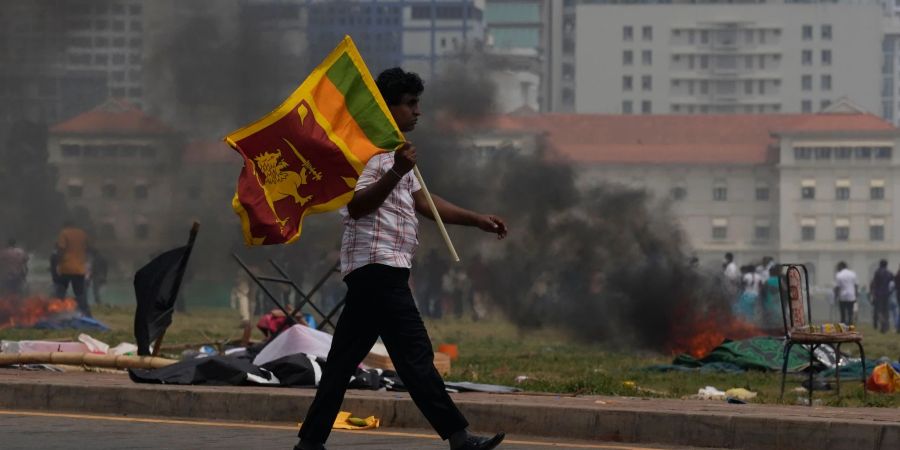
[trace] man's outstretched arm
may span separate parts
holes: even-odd
[[[502,239],[506,237],[507,233],[507,228],[505,222],[497,216],[477,213],[458,206],[434,194],[430,194],[439,214],[444,223],[476,227],[484,231],[497,234],[498,239]],[[413,196],[417,212],[430,219],[435,220],[433,215],[423,189],[413,193]]]

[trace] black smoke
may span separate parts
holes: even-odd
[[[419,147],[420,165],[433,191],[469,209],[504,216],[511,230],[508,240],[498,243],[480,232],[454,227],[450,228],[464,265],[484,256],[487,288],[495,305],[521,328],[555,327],[569,331],[574,337],[589,341],[614,341],[651,349],[667,349],[687,328],[679,323],[715,314],[719,320],[730,320],[729,301],[715,275],[703,272],[691,262],[691,249],[666,200],[657,198],[647,191],[606,183],[585,191],[577,187],[578,168],[547,149],[540,137],[533,154],[508,148],[496,150],[489,158],[480,158],[471,145],[473,134],[482,131],[494,109],[491,83],[476,71],[450,70],[426,86],[426,116],[432,118],[408,137]],[[445,252],[432,224],[420,224],[423,246]]]

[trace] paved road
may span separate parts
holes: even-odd
[[[57,413],[29,412],[0,410],[0,447],[7,450],[20,449],[82,449],[86,450],[119,449],[289,449],[296,443],[296,428],[289,425],[274,425],[222,422],[212,422]],[[380,429],[368,431],[334,431],[328,443],[328,449],[397,449],[447,449],[447,444],[440,440],[431,431],[417,430]],[[504,450],[583,449],[637,450],[671,448],[663,447],[631,446],[627,444],[546,441],[510,437],[500,448]]]

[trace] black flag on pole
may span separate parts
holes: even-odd
[[[138,354],[143,356],[151,354],[150,346],[154,341],[158,341],[164,335],[165,331],[172,322],[172,316],[180,286],[197,233],[200,224],[195,223],[192,228],[188,244],[161,254],[137,271],[134,278],[134,286],[137,303],[134,326],[134,333],[138,348]],[[153,348],[153,354],[157,353],[159,348]]]

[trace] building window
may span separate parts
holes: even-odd
[[[629,75],[627,75],[622,77],[622,89],[625,91],[632,91],[633,89],[633,77]]]
[[[652,77],[649,75],[644,75],[641,77],[642,91],[651,91],[652,89]]]
[[[649,100],[644,100],[641,105],[642,109],[642,114],[652,114],[652,104]]]
[[[884,225],[870,225],[869,234],[870,232],[870,241],[884,241]]]
[[[849,200],[850,198],[850,188],[845,186],[837,186],[836,189],[835,196],[836,200]]]
[[[803,225],[801,228],[801,239],[804,241],[815,241],[815,225]]]
[[[652,51],[650,50],[643,50],[642,53],[642,64],[646,66],[652,65]]]
[[[754,229],[754,236],[756,240],[761,241],[766,241],[770,239],[771,229],[770,225],[765,225],[757,224]]]
[[[766,201],[770,200],[770,191],[769,187],[765,186],[761,186],[756,188],[755,197],[757,201]]]
[[[685,199],[687,194],[686,188],[682,186],[677,186],[670,189],[670,196],[673,200],[680,201]]]
[[[885,188],[884,190],[885,182],[882,178],[877,180],[872,180],[870,183],[870,199],[875,200],[883,200],[885,197]]]
[[[812,101],[810,100],[803,100],[801,104],[801,111],[804,113],[811,113],[812,111]]]
[[[727,187],[723,186],[717,186],[713,188],[713,193],[712,193],[714,201],[727,201]]]
[[[794,149],[794,156],[796,160],[807,160],[812,159],[813,153],[813,148],[809,147],[798,147]]]
[[[653,39],[653,31],[651,26],[643,26],[642,29],[642,40],[645,41],[652,41]]]
[[[835,150],[835,159],[843,160],[847,160],[851,159],[852,153],[852,148],[848,147],[840,147]]]
[[[104,198],[112,199],[116,197],[117,193],[117,189],[115,184],[111,182],[106,182],[102,187],[102,194]]]
[[[149,195],[149,187],[145,184],[136,184],[134,191],[134,195],[136,199],[147,199]]]
[[[633,65],[633,51],[629,50],[624,50],[623,53],[623,65],[625,66],[629,66]]]
[[[801,80],[802,90],[807,92],[812,90],[812,76],[810,75],[803,75]]]
[[[721,218],[717,218],[712,220],[712,239],[726,239],[727,237],[728,224],[727,219]]]
[[[814,151],[816,161],[817,160],[830,160],[831,156],[832,149],[827,147],[816,147]]]
[[[874,218],[869,220],[869,233],[871,241],[883,241],[885,238],[885,226],[884,219]]]
[[[848,241],[850,236],[849,219],[839,219],[835,221],[835,240],[840,241]]]
[[[753,88],[754,84],[753,81],[744,81],[744,91],[745,95],[749,95],[748,96],[753,94]]]
[[[632,114],[633,112],[633,106],[632,101],[628,100],[624,100],[626,101],[622,101],[622,113],[625,114]]]
[[[832,26],[830,25],[822,25],[821,28],[821,39],[824,40],[828,41],[832,40]]]
[[[816,184],[814,179],[805,179],[801,181],[801,199],[806,200],[811,200],[815,199],[816,189],[815,191]]]
[[[628,42],[633,41],[633,27],[631,26],[624,26],[623,29],[623,41],[624,41]]]
[[[61,145],[62,156],[65,158],[73,158],[81,156],[81,145]]]
[[[874,157],[877,159],[891,159],[892,155],[892,147],[876,147]]]
[[[813,50],[803,50],[802,52],[802,56],[801,60],[803,66],[808,66],[812,65],[813,58],[812,51]]]
[[[135,226],[135,238],[140,239],[147,239],[149,236],[149,227],[147,223],[137,223]]]
[[[140,148],[140,155],[142,158],[146,158],[148,159],[157,157],[156,156],[156,149],[148,146],[144,146]]]
[[[804,41],[808,41],[813,39],[813,26],[811,25],[803,25],[802,28],[802,38]]]
[[[872,149],[871,147],[854,147],[855,159],[862,159],[867,160],[871,159]]]
[[[820,84],[820,89],[824,91],[830,91],[832,88],[832,79],[831,75],[821,75]]]
[[[823,66],[830,66],[832,63],[832,54],[831,50],[821,50],[821,62]]]

